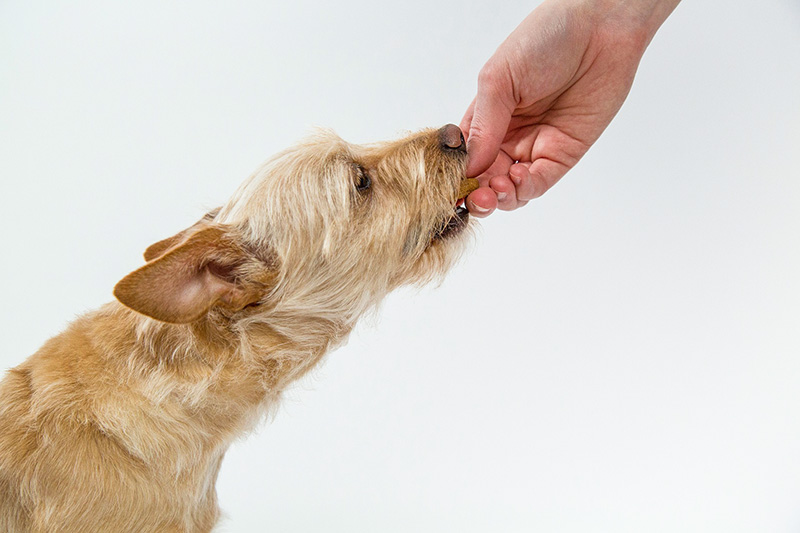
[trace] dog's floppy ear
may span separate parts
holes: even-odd
[[[268,291],[272,268],[241,246],[226,228],[218,225],[210,225],[191,231],[194,226],[170,239],[171,244],[154,259],[125,277],[114,287],[114,294],[120,302],[138,312],[164,322],[177,323],[189,323],[201,318],[216,305],[235,311],[257,302]]]
[[[164,239],[153,244],[146,249],[144,253],[144,260],[151,261],[162,255],[167,251],[183,241],[189,235],[200,228],[209,226],[221,209],[219,207],[207,213],[195,224],[171,237]]]

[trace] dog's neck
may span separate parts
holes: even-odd
[[[97,338],[99,362],[106,381],[116,385],[87,392],[95,395],[94,410],[98,425],[131,453],[150,464],[172,461],[162,467],[177,473],[185,469],[214,468],[232,441],[253,428],[278,401],[283,390],[313,367],[327,351],[344,340],[352,326],[312,317],[284,325],[278,317],[243,320],[234,324],[213,316],[188,325],[167,324],[144,317],[116,303],[112,303],[83,320],[86,334]]]

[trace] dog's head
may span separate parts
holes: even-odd
[[[214,310],[230,318],[266,311],[318,317],[350,323],[394,288],[407,283],[421,283],[442,275],[457,257],[469,217],[462,200],[478,183],[465,178],[466,148],[459,128],[449,125],[437,130],[425,130],[397,141],[367,145],[353,145],[328,132],[318,134],[270,159],[244,183],[228,203],[177,235],[154,244],[145,253],[146,264],[117,283],[115,294],[122,303],[141,313],[165,322],[184,323],[196,321]]]

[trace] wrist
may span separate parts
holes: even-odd
[[[681,0],[584,0],[583,4],[590,19],[597,27],[604,27],[614,31],[628,35],[632,39],[642,42],[643,47],[647,46],[657,31]]]

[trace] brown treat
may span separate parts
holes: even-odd
[[[461,181],[458,199],[466,198],[470,193],[479,188],[479,183],[477,179],[473,178],[467,178]]]

